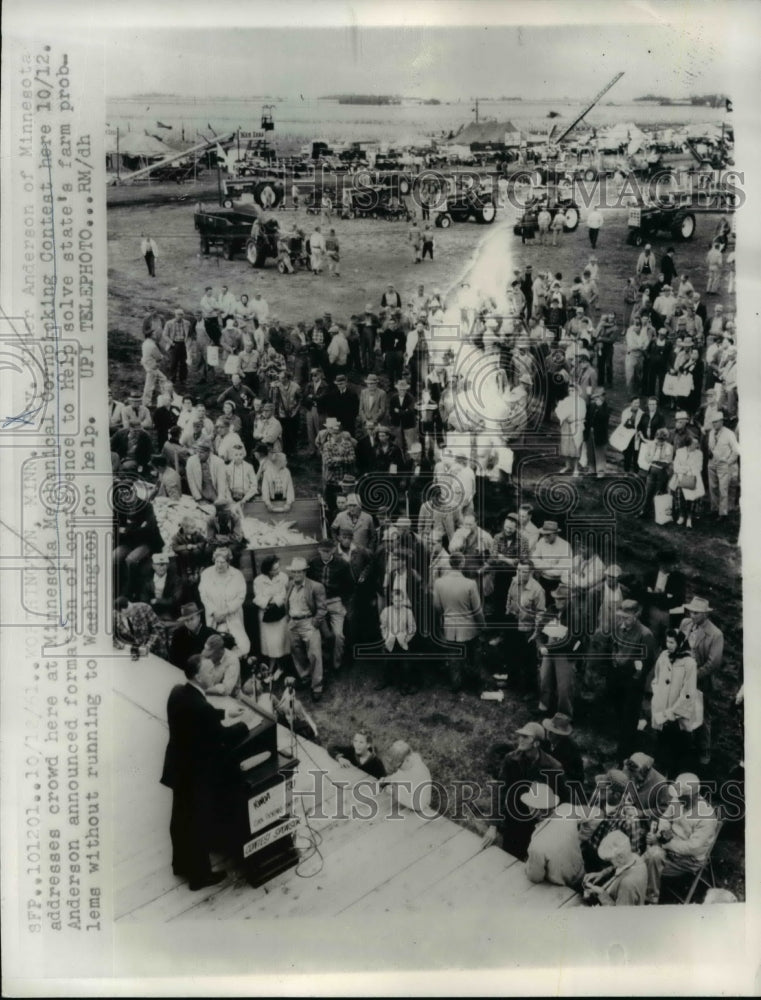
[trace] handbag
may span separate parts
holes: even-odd
[[[618,425],[614,430],[610,436],[609,443],[611,447],[620,452],[624,452],[631,442],[636,432],[634,428],[628,428],[622,425]]]
[[[640,447],[638,455],[638,465],[641,470],[645,472],[649,470],[654,452],[656,442],[653,440],[644,440]]]
[[[654,496],[653,500],[654,512],[654,519],[656,524],[661,525],[668,524],[673,520],[672,513],[672,495],[668,493]]]
[[[286,615],[285,607],[271,603],[264,608],[262,616],[262,623],[273,623],[282,620]]]
[[[695,489],[697,482],[695,474],[683,473],[677,476],[677,487],[682,489],[693,490]]]
[[[219,364],[219,347],[215,345],[208,345],[206,352],[206,358],[207,364],[211,367],[217,367]]]

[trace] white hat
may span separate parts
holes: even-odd
[[[541,783],[533,782],[529,790],[520,795],[520,799],[528,808],[539,810],[549,810],[553,809],[558,805],[559,801],[558,797],[547,784]]]
[[[632,845],[630,839],[622,830],[614,830],[603,837],[598,847],[597,853],[601,860],[610,860],[622,850],[632,850]]]
[[[347,505],[356,505],[361,506],[360,501],[358,495],[354,493],[346,495],[346,501]]]
[[[306,571],[308,567],[306,560],[302,557],[293,557],[290,564],[287,568],[287,571]]]

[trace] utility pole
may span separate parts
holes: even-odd
[[[479,122],[479,99],[476,97],[474,100],[474,108],[472,109],[475,113],[475,123],[478,124]]]

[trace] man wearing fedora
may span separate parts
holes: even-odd
[[[321,701],[323,689],[323,664],[321,638],[321,626],[327,615],[325,588],[318,582],[307,578],[307,561],[300,557],[294,557],[287,568],[290,578],[286,593],[286,606],[293,661],[302,683],[310,685],[312,700],[316,702]]]
[[[683,609],[690,615],[682,621],[680,628],[687,636],[688,642],[697,666],[697,685],[703,696],[703,724],[696,732],[695,737],[700,763],[704,765],[711,762],[711,737],[714,690],[714,680],[722,668],[724,649],[724,634],[710,619],[709,614],[713,611],[707,599],[700,597],[694,597]]]
[[[570,545],[566,540],[559,537],[559,524],[553,520],[546,520],[539,530],[539,537],[531,553],[531,557],[536,569],[537,580],[542,586],[548,599],[553,591],[561,581],[566,583],[571,570],[573,553]]]
[[[562,712],[558,712],[551,718],[545,718],[542,723],[547,735],[546,746],[550,755],[561,763],[567,780],[582,784],[584,777],[584,768],[582,756],[578,746],[573,738],[573,728],[570,717]]]
[[[522,802],[535,817],[536,823],[528,848],[525,871],[529,880],[534,883],[548,882],[552,884],[580,888],[584,870],[579,835],[578,820],[574,815],[574,807],[568,803],[561,803],[558,797],[547,784],[535,782],[520,797]]]
[[[366,433],[368,425],[372,424],[376,425],[385,422],[388,408],[388,400],[387,393],[379,387],[378,376],[372,371],[366,376],[365,387],[361,391],[359,397],[359,406],[357,424],[358,433]]]
[[[173,631],[169,645],[168,657],[170,662],[182,670],[191,656],[201,653],[207,640],[210,636],[218,634],[214,629],[204,624],[201,608],[196,602],[189,602],[182,605],[178,619],[178,625]]]

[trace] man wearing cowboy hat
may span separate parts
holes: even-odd
[[[323,686],[323,664],[321,638],[321,626],[327,615],[327,610],[325,590],[321,583],[307,578],[307,561],[300,557],[294,557],[287,568],[290,578],[286,593],[286,608],[293,661],[302,683],[310,685],[313,702],[321,701]]]
[[[578,782],[581,786],[584,778],[584,768],[582,756],[577,744],[572,738],[573,728],[569,716],[559,711],[551,718],[545,718],[542,724],[547,734],[547,740],[546,745],[549,752],[562,766],[568,781]]]
[[[322,472],[323,494],[330,517],[335,516],[336,498],[341,491],[341,482],[346,472],[354,472],[355,450],[347,445],[354,439],[349,437],[349,442],[343,439],[341,424],[335,416],[327,416],[324,429],[318,434],[316,445],[322,459]]]
[[[712,849],[719,830],[718,822],[714,808],[700,795],[700,780],[694,773],[682,773],[673,782],[673,802],[660,822],[657,832],[647,834],[647,849],[644,855],[648,870],[648,903],[658,903],[660,899],[661,885],[663,879],[693,875],[701,869]]]
[[[532,560],[536,568],[538,582],[544,587],[547,598],[560,582],[567,582],[571,569],[573,553],[569,544],[566,540],[559,537],[559,526],[556,521],[547,519],[539,530],[539,537],[531,553]]]
[[[708,481],[711,512],[724,519],[734,507],[734,492],[738,478],[739,457],[740,453],[737,439],[734,433],[724,425],[724,411],[716,410],[713,415],[712,426],[707,439],[708,459]]]
[[[498,773],[500,800],[500,826],[503,849],[521,860],[525,860],[530,839],[536,823],[536,816],[521,798],[532,781],[549,785],[554,795],[566,802],[569,797],[561,763],[542,749],[545,733],[544,729],[538,722],[529,722],[516,731],[517,748],[505,755]],[[487,834],[487,841],[494,842],[496,829],[492,828]]]
[[[712,610],[708,601],[701,597],[695,597],[683,608],[690,615],[681,622],[680,630],[686,634],[691,651],[697,666],[697,685],[703,696],[704,722],[695,735],[696,748],[700,751],[700,764],[709,764],[711,757],[711,741],[712,713],[714,693],[714,680],[718,675],[723,665],[724,643],[724,634],[708,617]]]
[[[574,814],[574,807],[568,803],[562,803],[547,784],[534,782],[520,797],[523,804],[535,816],[536,824],[528,847],[525,871],[528,878],[533,883],[548,882],[552,884],[579,888],[584,874],[578,827],[578,819]]]

